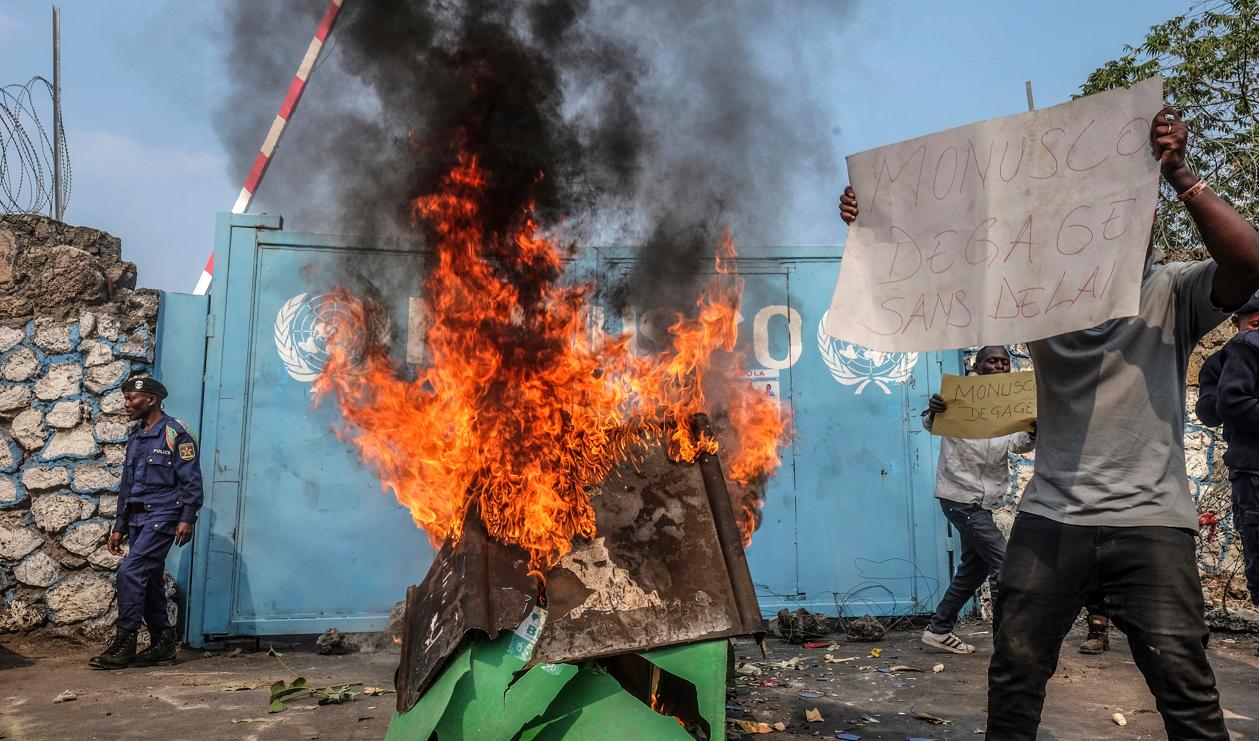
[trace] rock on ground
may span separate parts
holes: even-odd
[[[856,640],[869,642],[881,640],[886,632],[884,626],[872,616],[867,615],[856,619],[847,621],[845,625],[847,635]]]
[[[341,655],[353,652],[355,647],[346,634],[336,628],[329,628],[316,640],[316,651],[322,655]]]

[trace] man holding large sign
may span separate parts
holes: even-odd
[[[1208,637],[1195,555],[1197,513],[1186,482],[1183,426],[1187,358],[1198,340],[1248,300],[1259,284],[1259,233],[1191,171],[1185,157],[1188,130],[1174,110],[1164,106],[1147,125],[1147,151],[1188,210],[1212,260],[1154,265],[1149,243],[1133,315],[1030,343],[1037,378],[1038,446],[1035,473],[1021,501],[1001,574],[994,656],[989,670],[988,739],[1035,739],[1048,681],[1055,671],[1061,644],[1090,589],[1104,593],[1114,624],[1127,635],[1134,659],[1156,699],[1169,738],[1228,739],[1205,646]],[[841,216],[850,224],[860,217],[856,195],[850,187],[841,202]],[[870,303],[861,294],[840,292],[846,304]],[[1036,278],[1052,277],[1053,265],[1042,264]],[[979,336],[986,344],[1005,338],[1001,336]]]

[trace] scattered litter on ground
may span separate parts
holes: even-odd
[[[802,648],[807,649],[828,648],[834,644],[828,641],[807,641],[802,644]]]
[[[815,708],[805,709],[805,718],[807,722],[814,723],[818,723],[823,722],[823,718],[820,712]]]
[[[768,668],[803,670],[804,668],[803,663],[801,658],[797,656],[783,661],[766,664]]]
[[[800,691],[799,695],[801,698],[810,699],[814,699],[822,697],[822,693],[817,691],[811,690]]]
[[[761,686],[770,687],[776,687],[780,686],[780,682],[776,679],[771,678],[760,681]]]
[[[348,636],[337,628],[328,628],[316,641],[316,652],[321,655],[342,655],[351,653],[357,649]]]
[[[1127,721],[1125,717],[1122,713],[1117,712],[1112,715],[1112,721],[1117,725],[1122,727],[1127,725]]]
[[[735,719],[730,722],[736,725],[746,733],[753,734],[767,734],[776,731],[784,731],[786,728],[785,724],[778,722],[771,725],[766,723],[740,719]]]
[[[860,735],[850,732],[837,732],[834,737],[842,741],[860,741],[861,737]]]
[[[78,699],[77,695],[73,692],[69,690],[65,690],[54,698],[52,702],[55,703],[61,703],[75,701]]]
[[[879,658],[881,655],[881,648],[874,648],[869,651],[868,658]]]
[[[861,717],[864,722],[877,724],[882,722],[876,718],[872,716],[864,713]]]
[[[362,694],[366,696],[378,696],[394,692],[393,690],[375,687],[363,687]]]
[[[762,674],[761,668],[754,664],[746,662],[739,662],[736,666],[735,673],[746,676],[758,676]]]
[[[857,660],[859,657],[856,656],[843,658],[838,659],[834,658],[832,654],[826,654],[824,658],[826,663],[835,664],[841,664]]]
[[[928,713],[917,711],[912,712],[913,717],[924,721],[934,725],[951,725],[951,721]]]
[[[229,721],[233,724],[263,723],[265,723],[274,720],[273,718],[261,717],[253,717],[251,718],[241,718],[233,719]]]
[[[932,668],[933,673],[942,673],[945,669],[945,665],[942,663],[936,663]]]
[[[232,692],[247,691],[257,689],[261,687],[267,686],[267,682],[255,682],[253,683],[240,683],[224,685],[218,688],[220,692]]]
[[[855,640],[869,642],[881,640],[886,634],[886,628],[876,619],[868,614],[859,618],[846,622],[845,629],[848,636]]]
[[[902,665],[894,665],[889,668],[891,672],[917,672],[921,673],[923,670],[907,665],[900,664]]]

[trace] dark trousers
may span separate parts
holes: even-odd
[[[118,611],[117,628],[130,631],[139,631],[142,619],[151,632],[159,632],[171,626],[168,618],[164,579],[164,563],[174,540],[177,521],[147,521],[143,514],[132,515],[128,535],[129,551],[117,571],[116,584]]]
[[[1061,644],[1091,590],[1104,594],[1111,620],[1128,638],[1133,657],[1154,696],[1169,739],[1228,739],[1213,673],[1204,652],[1208,636],[1195,554],[1194,532],[1168,527],[1104,527],[1067,525],[1023,512],[1017,517],[1007,551],[995,615],[1000,619],[989,674],[987,739],[1036,739],[1048,679],[1055,673]]]
[[[993,520],[992,513],[977,504],[966,504],[940,499],[940,506],[958,536],[961,545],[960,560],[953,577],[930,622],[929,628],[933,633],[942,634],[950,632],[956,624],[960,610],[987,578],[991,578],[992,595],[995,601],[998,590],[998,578],[1005,554],[1006,539]]]
[[[1259,607],[1259,473],[1241,472],[1232,476],[1232,512],[1233,526],[1241,537],[1245,575],[1252,602]]]

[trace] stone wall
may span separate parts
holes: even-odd
[[[131,374],[147,371],[153,359],[158,301],[157,291],[136,289],[136,266],[122,260],[120,240],[105,233],[36,216],[0,216],[0,591],[0,632],[37,631],[46,634],[97,640],[111,632],[116,617],[113,578],[120,559],[104,547],[115,514],[126,440],[131,424],[124,411],[120,384]]]

